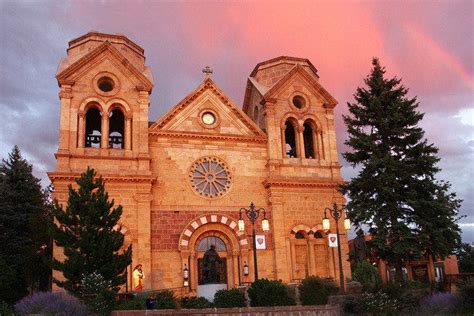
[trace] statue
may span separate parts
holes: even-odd
[[[355,262],[358,263],[362,262],[367,260],[367,248],[364,236],[364,231],[360,228],[357,232],[357,236],[354,240],[354,252]]]
[[[134,268],[133,273],[133,277],[134,291],[139,292],[140,292],[143,290],[144,282],[144,277],[145,279],[144,273],[142,269],[142,265],[140,264],[139,264]]]
[[[219,283],[220,279],[219,273],[217,269],[218,265],[222,262],[216,250],[215,249],[215,245],[211,245],[209,249],[205,253],[203,259],[203,281],[202,279],[203,284],[214,283]]]

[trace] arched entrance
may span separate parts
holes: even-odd
[[[184,266],[189,266],[189,288],[190,294],[195,294],[201,296],[206,296],[213,299],[213,294],[216,289],[236,287],[244,281],[240,272],[243,262],[248,261],[249,252],[248,241],[245,235],[237,231],[237,222],[228,216],[216,215],[208,215],[196,219],[190,222],[184,229],[179,241],[179,247]],[[220,263],[216,264],[218,276],[210,282],[205,278],[209,272],[209,266],[205,266],[204,258],[206,253],[212,246],[214,246],[219,257]],[[217,284],[211,295],[210,293],[203,294],[201,291],[206,284]]]

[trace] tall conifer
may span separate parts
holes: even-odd
[[[449,193],[449,184],[436,181],[435,176],[439,169],[436,165],[439,160],[437,156],[438,149],[424,138],[424,131],[418,125],[424,115],[417,110],[418,102],[416,98],[407,98],[407,90],[398,78],[384,79],[385,70],[380,64],[377,58],[373,58],[373,70],[365,80],[366,87],[358,87],[354,96],[356,103],[348,103],[350,115],[343,116],[350,137],[345,143],[352,149],[342,155],[353,167],[361,167],[361,172],[342,188],[350,199],[347,206],[351,218],[356,225],[367,224],[373,237],[369,244],[377,256],[396,268],[396,279],[402,282],[402,269],[404,261],[426,257],[444,257],[450,254],[459,243],[460,236],[457,218],[460,202],[453,193]]]
[[[57,285],[64,288],[70,292],[80,296],[82,291],[81,284],[84,279],[99,274],[107,284],[110,284],[109,291],[118,291],[119,286],[126,282],[126,268],[131,262],[131,246],[121,251],[124,244],[124,235],[120,232],[119,222],[122,212],[122,206],[114,207],[114,200],[110,201],[103,182],[102,178],[95,178],[96,172],[89,168],[76,181],[78,187],[76,191],[70,184],[68,202],[65,210],[56,200],[53,210],[55,222],[51,228],[51,233],[57,246],[63,247],[65,257],[64,261],[53,260],[53,268],[63,273],[65,280],[53,280]]]
[[[47,265],[46,259],[49,243],[49,239],[46,233],[48,216],[43,194],[39,179],[32,175],[32,165],[22,158],[19,148],[15,146],[7,159],[3,159],[0,167],[0,300],[12,304],[27,294],[37,290],[47,290],[50,270]]]

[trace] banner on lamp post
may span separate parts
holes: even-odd
[[[328,234],[328,243],[329,247],[337,247],[338,245],[338,243],[337,238],[338,238],[337,234]]]
[[[255,237],[256,245],[256,249],[263,250],[267,249],[266,248],[266,246],[265,235],[256,235]]]

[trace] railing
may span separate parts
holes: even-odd
[[[445,279],[447,283],[448,288],[451,293],[452,290],[452,285],[456,286],[456,283],[460,281],[471,284],[474,284],[474,273],[460,273],[458,274],[447,274],[445,275]]]

